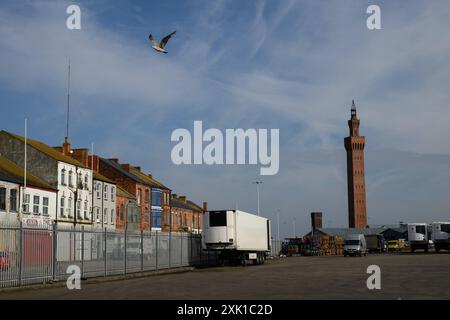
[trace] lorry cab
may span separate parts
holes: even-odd
[[[408,241],[410,244],[411,252],[413,252],[417,249],[422,249],[426,252],[428,252],[429,241],[428,236],[428,225],[425,223],[410,223],[407,225],[408,235]]]
[[[344,257],[349,256],[357,256],[355,255],[362,256],[362,255],[366,256],[367,252],[367,247],[365,238],[363,234],[350,234],[345,238],[344,245]]]
[[[443,249],[446,250],[450,251],[450,222],[433,222],[432,225],[432,232],[431,237],[434,244],[435,249],[436,253]]]

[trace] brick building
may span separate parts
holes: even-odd
[[[354,101],[352,101],[351,118],[348,122],[350,135],[344,139],[344,143],[347,155],[348,200],[349,228],[363,228],[367,226],[366,199],[365,181],[364,162],[365,137],[359,135],[359,129],[360,121],[357,117],[356,108]]]
[[[186,196],[179,196],[176,194],[172,194],[171,200],[172,218],[172,231],[178,232],[182,232],[201,233],[202,228],[203,212],[206,207],[206,203],[204,203],[204,208],[199,207],[198,205],[191,201],[187,200]]]
[[[136,197],[125,190],[119,186],[117,186],[116,203],[117,207],[116,210],[117,214],[116,221],[116,229],[119,230],[140,231],[140,215],[139,208],[137,205]]]
[[[132,166],[129,164],[120,164],[118,159],[107,159],[96,156],[94,156],[94,167],[96,163],[98,163],[99,173],[111,180],[115,182],[117,186],[119,186],[127,192],[136,197],[136,202],[139,212],[139,229],[142,230],[147,231],[151,230],[151,218],[150,214],[151,210],[151,187],[148,183],[131,172]]]

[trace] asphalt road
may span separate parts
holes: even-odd
[[[398,254],[370,255],[366,257],[296,257],[273,260],[261,266],[210,268],[182,273],[91,284],[83,281],[81,290],[69,290],[64,287],[33,290],[26,290],[0,293],[0,299],[176,299],[381,299],[450,299],[450,253],[434,254],[419,254]],[[378,265],[381,269],[381,290],[367,290],[366,281],[370,275],[366,273],[368,265]]]

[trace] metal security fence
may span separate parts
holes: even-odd
[[[107,230],[89,230],[85,227],[65,229],[54,226],[47,228],[25,228],[22,224],[17,225],[0,225],[0,287],[9,287],[63,280],[69,276],[67,270],[70,265],[77,265],[80,269],[82,278],[115,275],[187,266],[197,266],[217,263],[217,253],[202,251],[201,240],[201,235],[183,233],[111,231]]]

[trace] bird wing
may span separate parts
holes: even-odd
[[[177,32],[175,31],[171,33],[162,39],[159,46],[160,46],[163,50],[165,46],[171,37],[173,35]]]
[[[150,33],[149,38],[152,43],[152,45],[157,46],[158,46],[158,44],[155,40],[153,36],[152,36]]]

